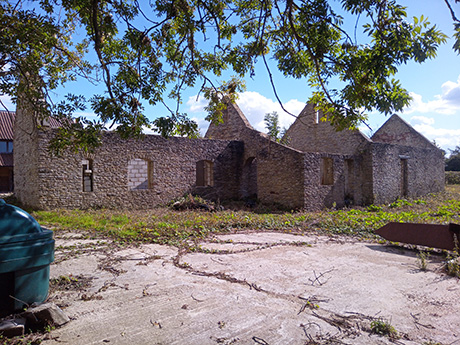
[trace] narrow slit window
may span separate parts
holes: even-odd
[[[332,185],[334,181],[333,170],[333,162],[332,158],[327,157],[323,157],[321,163],[320,171],[321,179],[321,185]]]
[[[82,160],[82,186],[83,192],[93,192],[93,161],[90,159],[86,160]]]
[[[400,187],[400,191],[401,197],[405,197],[408,196],[408,162],[407,158],[401,158],[400,161],[401,176]]]

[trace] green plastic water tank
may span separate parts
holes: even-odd
[[[0,198],[0,317],[22,309],[34,303],[41,303],[47,298],[49,287],[49,265],[54,259],[54,246],[53,231],[42,228],[32,216],[23,210],[15,206],[7,204]]]

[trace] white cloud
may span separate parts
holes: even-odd
[[[254,128],[265,133],[266,130],[264,120],[265,113],[277,112],[279,116],[280,128],[284,127],[288,128],[294,121],[295,117],[285,112],[281,107],[279,103],[256,92],[252,91],[247,91],[240,94],[237,103],[243,113]],[[204,107],[206,104],[205,98],[201,97],[197,100],[196,96],[191,96],[187,102],[189,113],[195,113],[198,115],[194,119],[199,125],[201,133],[204,134],[209,124],[202,119],[205,117],[204,111]],[[306,103],[293,99],[283,104],[283,105],[286,110],[295,115],[298,115],[305,106]],[[200,117],[197,113],[203,113]]]
[[[411,92],[410,93],[413,99],[409,107],[402,112],[405,114],[410,114],[415,112],[424,113],[436,113],[452,115],[460,111],[460,75],[456,82],[448,81],[441,86],[441,94],[435,95],[433,100],[424,102],[421,95]]]
[[[195,121],[198,125],[199,131],[202,136],[204,136],[209,126],[209,122],[204,119],[205,118],[192,117],[191,120]]]
[[[149,135],[150,134],[156,134],[157,136],[158,132],[159,131],[157,131],[145,126],[141,127],[143,128],[142,132],[145,134]]]
[[[442,85],[442,94],[441,96],[443,100],[455,107],[460,108],[460,76],[459,76],[456,83],[449,81],[448,81]]]
[[[410,120],[410,124],[419,132],[431,141],[435,141],[437,145],[438,145],[445,150],[454,148],[460,144],[460,129],[450,129],[434,128],[435,120],[431,118],[420,116],[413,116]]]
[[[204,112],[204,108],[207,104],[207,102],[205,98],[201,96],[191,96],[186,103],[189,108],[188,109],[189,112],[195,113],[200,112]]]
[[[430,118],[423,116],[413,116],[412,118],[411,116],[410,122],[412,126],[419,125],[425,125],[430,126],[434,124],[435,122],[436,121],[432,118]]]
[[[285,112],[281,107],[279,103],[256,92],[249,91],[241,94],[237,102],[242,111],[248,119],[252,126],[257,130],[265,132],[266,130],[264,120],[265,113],[277,112],[279,116],[280,127],[284,127],[288,128],[294,121],[295,117]],[[294,115],[298,115],[305,106],[306,104],[295,99],[293,99],[283,104],[285,109]]]

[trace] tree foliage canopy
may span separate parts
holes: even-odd
[[[89,105],[101,121],[82,120],[68,125],[70,131],[87,131],[90,135],[74,135],[64,130],[55,144],[58,150],[70,144],[82,149],[97,142],[97,132],[106,125],[117,123],[116,130],[124,136],[140,136],[143,126],[151,126],[164,135],[196,135],[198,126],[180,111],[183,89],[197,85],[208,100],[208,120],[218,122],[225,105],[224,99],[235,100],[236,95],[242,88],[242,79],[256,76],[256,63],[261,61],[269,73],[276,96],[276,82],[272,80],[270,59],[274,59],[277,68],[287,77],[306,79],[306,85],[315,90],[311,99],[338,129],[355,126],[366,119],[366,113],[375,110],[387,114],[400,110],[410,102],[409,94],[394,77],[399,66],[409,61],[422,62],[435,56],[438,47],[447,37],[424,17],[409,19],[403,6],[395,0],[298,0],[152,0],[147,3],[134,0],[62,0],[18,1],[0,0],[0,92],[18,102],[18,96],[44,116],[67,117]],[[51,91],[80,77],[105,85],[105,92],[86,100],[80,95],[68,95],[66,101],[54,103]],[[149,121],[145,114],[143,103],[162,104],[168,109],[169,115]],[[455,51],[460,52],[460,22],[455,16],[453,8],[460,0],[444,0],[451,12],[456,35]],[[220,86],[212,81],[230,69],[236,77]],[[351,26],[337,11],[343,11],[355,21]],[[177,106],[170,108],[168,98],[173,100]]]
[[[275,141],[285,145],[289,145],[290,140],[286,135],[287,130],[285,127],[281,128],[279,121],[279,114],[275,111],[271,113],[266,113],[264,117],[265,126],[267,130],[267,134]]]
[[[460,146],[456,146],[454,150],[450,150],[450,155],[448,159],[446,159],[446,163],[445,170],[448,171],[460,171]]]

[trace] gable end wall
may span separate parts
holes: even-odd
[[[372,142],[358,130],[351,130],[345,129],[341,131],[336,131],[329,121],[321,121],[317,122],[317,113],[312,105],[308,104],[304,109],[296,120],[287,131],[285,136],[289,141],[289,146],[298,150],[305,152],[315,152],[333,154],[354,155],[359,150],[366,148]]]
[[[413,198],[432,193],[440,192],[444,189],[445,173],[442,153],[437,150],[397,145],[378,143],[374,143],[372,148],[373,186],[373,203],[377,204],[386,203],[390,203],[400,198],[409,197]],[[407,168],[407,176],[406,195],[404,195],[403,188],[403,183],[402,160],[406,160]]]

